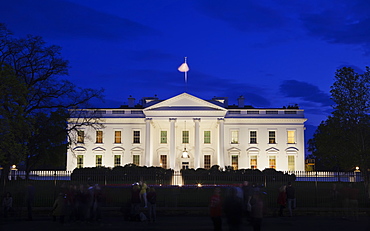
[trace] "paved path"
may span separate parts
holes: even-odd
[[[124,221],[121,216],[117,216],[105,217],[101,223],[68,223],[64,225],[51,221],[51,217],[39,215],[32,221],[27,221],[23,219],[13,218],[5,220],[3,219],[0,220],[0,231],[11,230],[39,231],[46,230],[50,231],[69,230],[80,230],[78,231],[91,230],[162,230],[187,231],[194,230],[213,231],[212,223],[209,217],[202,215],[197,216],[193,215],[183,216],[178,215],[174,216],[168,216],[158,217],[157,223],[137,222]],[[310,216],[282,217],[264,217],[262,231],[317,231],[340,231],[344,230],[357,231],[369,231],[370,229],[368,216],[360,215],[359,221],[347,220],[338,217]],[[241,231],[252,231],[252,228],[245,221],[242,226]],[[225,220],[223,220],[223,230],[228,230]]]

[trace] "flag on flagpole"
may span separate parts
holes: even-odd
[[[180,65],[178,69],[179,71],[184,73],[185,82],[187,85],[187,73],[189,70],[189,68],[186,61],[187,61],[187,57],[185,57],[184,63]]]
[[[189,70],[189,68],[186,62],[185,62],[177,69],[181,72],[188,72]]]

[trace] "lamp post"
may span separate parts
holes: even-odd
[[[360,169],[357,165],[355,168],[354,175],[354,182],[356,182],[360,180]]]

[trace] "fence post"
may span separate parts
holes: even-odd
[[[106,177],[107,173],[107,171],[105,168],[104,177],[104,186],[108,185],[107,184],[107,175]]]
[[[0,175],[3,179],[3,191],[5,192],[6,185],[6,181],[5,177],[6,179],[4,168],[2,168],[1,171],[1,175]],[[1,193],[3,193],[2,191]]]
[[[315,178],[315,207],[317,207],[318,201],[318,192],[317,194],[318,187],[317,170],[315,173],[316,177]]]
[[[265,184],[264,186],[266,189],[267,185],[267,177],[265,173],[264,180],[264,184]]]
[[[56,170],[54,170],[54,185],[56,188]]]

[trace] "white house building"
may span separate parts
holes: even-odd
[[[100,122],[103,126],[97,129],[87,126],[81,126],[78,132],[74,131],[77,142],[71,142],[67,155],[67,170],[71,170],[81,167],[92,167],[103,166],[108,167],[123,166],[129,163],[133,163],[140,166],[159,166],[176,170],[183,168],[203,168],[207,169],[214,165],[219,165],[220,167],[231,166],[235,169],[258,169],[273,168],[280,171],[305,171],[304,136],[305,123],[304,112],[297,107],[281,108],[254,108],[250,106],[245,106],[243,97],[238,98],[238,105],[228,105],[227,98],[214,98],[210,100],[204,100],[187,93],[183,93],[166,100],[160,100],[154,97],[150,98],[143,98],[140,105],[136,104],[133,98],[129,98],[129,105],[113,109],[86,109],[87,112],[98,113],[101,117]],[[80,122],[75,117],[68,120],[70,126]]]

